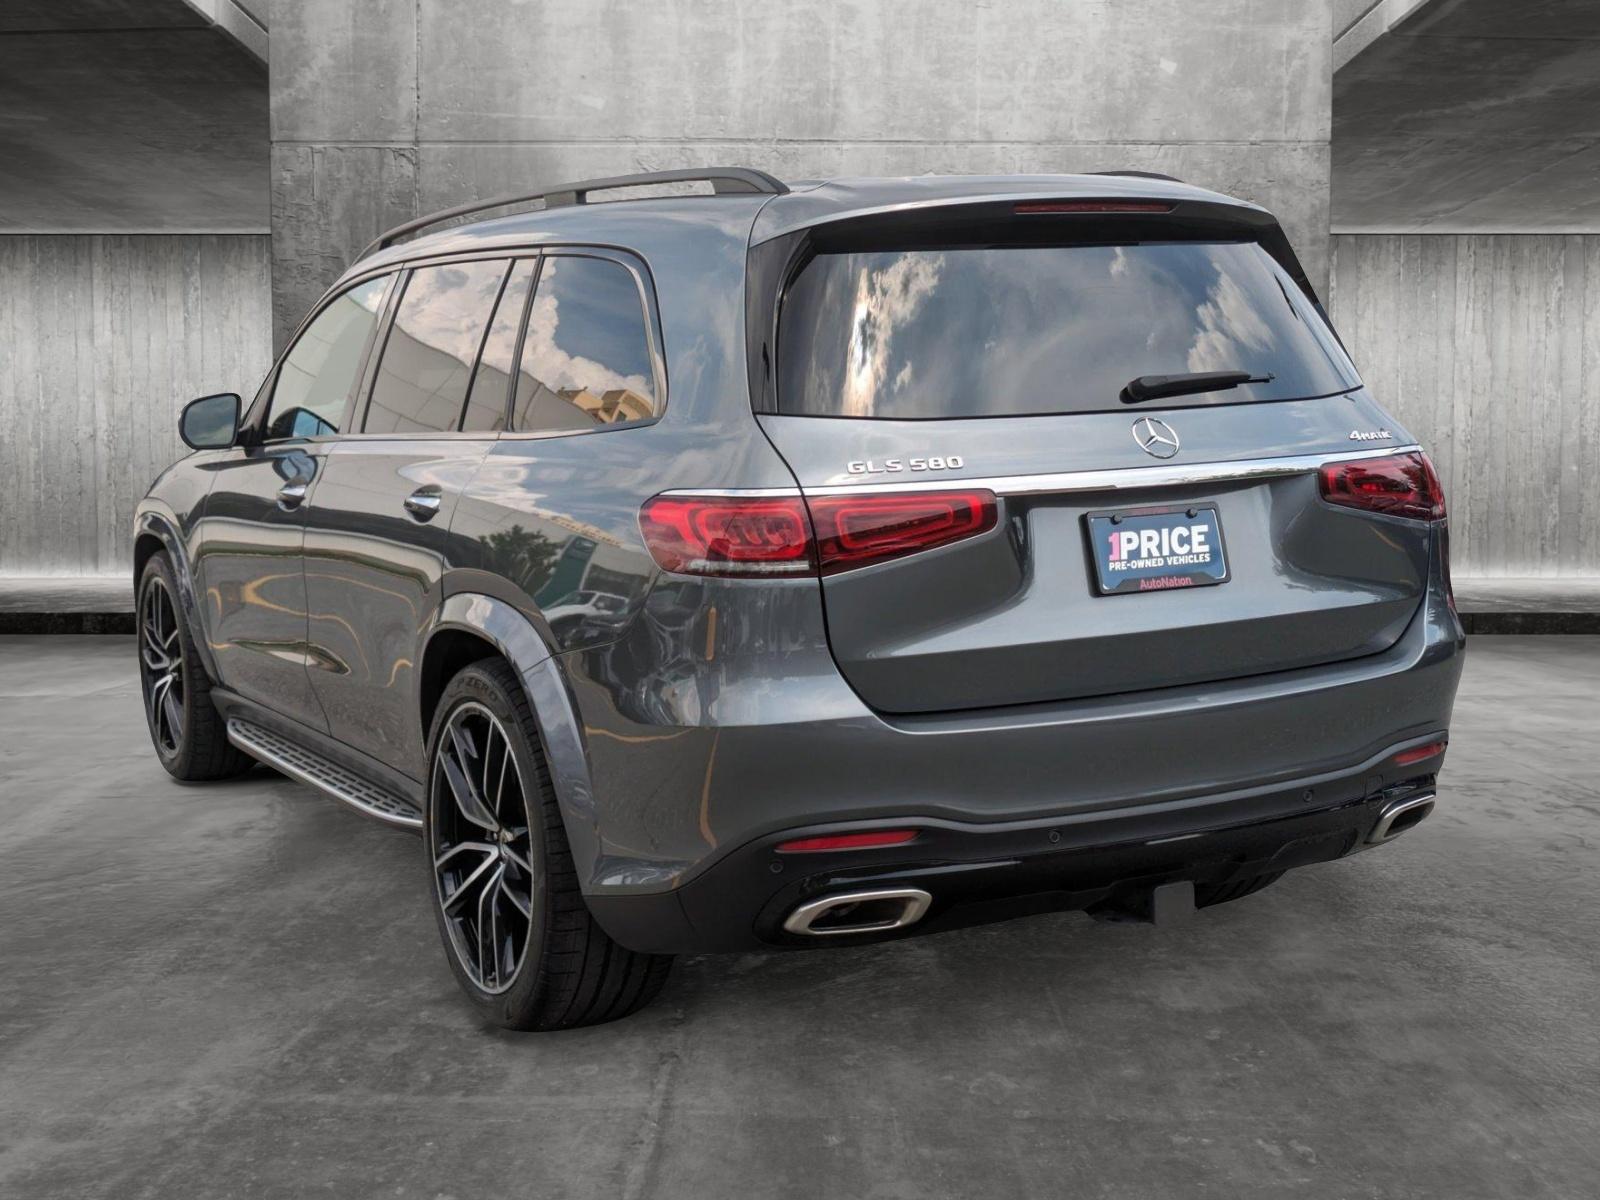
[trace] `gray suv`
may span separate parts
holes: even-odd
[[[438,213],[382,236],[314,307],[248,407],[232,394],[193,401],[181,422],[193,454],[162,475],[138,509],[135,538],[143,696],[160,761],[180,780],[215,779],[263,762],[382,822],[422,833],[432,902],[454,974],[482,1014],[512,1029],[555,1029],[623,1017],[659,991],[673,953],[859,944],[1048,910],[1157,921],[1256,892],[1288,870],[1390,841],[1430,812],[1465,645],[1449,588],[1444,500],[1428,458],[1361,382],[1276,220],[1259,207],[1160,177],[1133,175],[861,179],[787,185],[755,170],[732,168],[596,180]],[[521,203],[524,212],[461,223]]]

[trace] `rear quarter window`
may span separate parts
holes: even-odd
[[[1274,378],[1266,383],[1151,402],[1146,409],[1322,396],[1360,386],[1355,369],[1313,304],[1268,253],[1255,243],[1164,242],[1121,245],[865,251],[816,255],[802,270],[780,300],[777,410],[798,415],[896,419],[995,417],[1125,410],[1118,397],[1135,376],[1240,370]]]
[[[601,258],[556,254],[545,257],[529,314],[513,400],[512,430],[531,433],[566,433],[651,420],[660,412],[646,309],[635,276],[619,263]]]

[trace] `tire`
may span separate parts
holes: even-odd
[[[188,782],[216,780],[241,774],[253,767],[255,761],[228,740],[225,721],[211,700],[211,682],[200,659],[182,606],[171,561],[165,552],[158,552],[147,562],[139,580],[136,613],[141,692],[148,728],[162,766],[176,779]]]
[[[429,735],[425,838],[432,905],[451,968],[467,997],[488,1021],[507,1029],[549,1031],[603,1023],[633,1014],[652,1000],[666,981],[672,957],[637,953],[618,945],[594,922],[584,902],[531,710],[513,673],[504,662],[491,658],[464,668],[445,687]]]
[[[1208,907],[1240,899],[1260,891],[1278,880],[1285,873],[1280,871],[1267,873],[1220,885],[1201,885],[1196,888],[1195,904],[1197,908]]]

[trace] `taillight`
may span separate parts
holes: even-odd
[[[996,525],[998,508],[994,493],[980,488],[945,491],[826,495],[805,500],[799,497],[757,497],[667,494],[649,500],[640,512],[641,532],[654,560],[665,570],[686,574],[717,576],[786,576],[830,574],[938,547],[986,532]]]
[[[1427,521],[1443,520],[1446,514],[1443,491],[1431,462],[1420,451],[1390,456],[1325,464],[1320,471],[1320,487],[1322,498],[1330,503],[1385,514]]]
[[[809,521],[803,500],[798,497],[741,497],[660,495],[647,502],[640,513],[641,532],[654,560],[665,570],[687,574],[717,576],[786,576],[815,574]]]
[[[830,495],[810,498],[809,505],[817,539],[818,559],[823,575],[930,549],[992,530],[997,520],[996,496],[988,490],[959,490],[955,491]]]

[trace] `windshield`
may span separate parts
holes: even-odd
[[[1225,390],[1164,399],[1145,408],[1304,398],[1332,394],[1360,386],[1355,369],[1314,306],[1275,260],[1255,243],[1168,242],[1100,246],[987,248],[819,254],[806,265],[782,298],[778,342],[778,411],[789,414],[897,419],[960,418],[1120,410],[1119,394],[1134,377],[1237,370],[1273,379]]]

